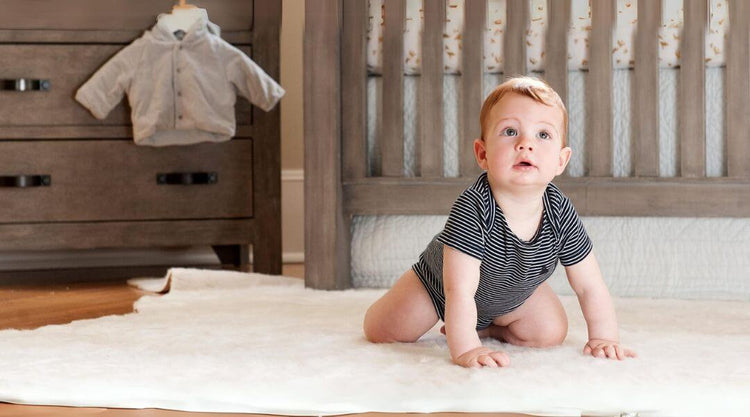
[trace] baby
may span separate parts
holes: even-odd
[[[404,273],[389,291],[369,308],[364,319],[364,334],[371,342],[415,342],[441,319],[453,362],[464,367],[506,367],[511,361],[506,353],[482,346],[480,338],[490,337],[512,344],[531,347],[548,347],[562,344],[567,334],[567,317],[560,301],[547,283],[559,260],[564,267],[570,284],[577,295],[588,327],[588,341],[583,350],[584,354],[613,359],[633,358],[636,353],[619,345],[617,321],[612,301],[603,279],[589,239],[571,202],[551,181],[565,170],[572,151],[566,146],[567,112],[558,94],[545,83],[534,78],[517,77],[500,84],[485,100],[480,115],[482,137],[473,141],[476,161],[484,171],[456,200],[443,230],[429,244],[413,267]]]

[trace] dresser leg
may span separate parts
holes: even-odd
[[[213,245],[212,247],[219,259],[222,265],[230,265],[241,271],[245,271],[249,270],[249,245]]]

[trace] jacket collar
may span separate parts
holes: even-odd
[[[208,35],[220,36],[220,27],[210,21],[204,16],[200,16],[190,27],[184,35],[181,40],[170,31],[162,17],[169,14],[160,14],[157,18],[157,23],[153,26],[149,32],[155,39],[165,42],[170,42],[187,44],[194,43],[199,41]]]

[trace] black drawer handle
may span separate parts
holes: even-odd
[[[3,79],[1,84],[3,90],[17,91],[21,92],[28,91],[48,91],[51,86],[50,80],[35,79],[19,78],[17,79]]]
[[[191,185],[212,184],[216,184],[218,181],[218,174],[215,172],[194,172],[192,173],[188,172],[182,173],[178,172],[176,173],[158,173],[156,177],[156,181],[158,185]]]
[[[23,188],[45,186],[51,186],[51,175],[18,175],[16,176],[0,176],[0,187],[19,188]]]

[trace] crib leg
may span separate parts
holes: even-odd
[[[257,238],[253,245],[253,272],[275,275],[280,275],[282,271],[282,255],[281,236],[279,232],[278,234],[268,234],[262,239]]]

